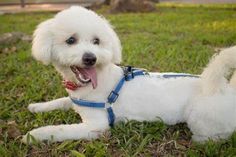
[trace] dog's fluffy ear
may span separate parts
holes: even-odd
[[[48,19],[50,20],[45,21],[38,25],[38,26],[34,33],[32,49],[32,54],[35,59],[44,63],[45,64],[49,64],[51,61],[52,42],[52,34],[50,30],[52,30],[51,27],[53,23],[53,19]]]

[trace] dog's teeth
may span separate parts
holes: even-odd
[[[91,80],[89,79],[84,79],[80,73],[79,75],[79,79],[80,77],[81,81],[85,82],[89,82]]]

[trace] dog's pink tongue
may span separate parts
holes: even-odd
[[[80,70],[78,71],[80,71],[82,75],[86,77],[86,79],[90,79],[93,87],[95,89],[97,86],[97,78],[96,69],[93,67],[89,68],[80,68]]]

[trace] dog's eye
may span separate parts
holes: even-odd
[[[76,38],[75,37],[71,37],[67,39],[66,42],[68,45],[72,45],[72,44],[76,43]]]
[[[94,45],[99,45],[100,43],[100,39],[98,38],[94,38],[92,42],[93,42]]]

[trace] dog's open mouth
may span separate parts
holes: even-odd
[[[85,85],[91,82],[94,89],[97,87],[97,76],[95,67],[89,67],[83,68],[73,65],[74,66],[70,66],[70,67],[72,71],[75,75],[78,81],[84,85]]]

